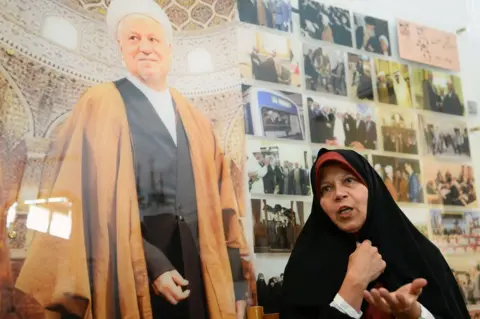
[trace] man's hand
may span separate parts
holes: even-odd
[[[246,311],[247,304],[245,300],[240,300],[236,301],[236,315],[237,319],[245,319]]]
[[[378,309],[384,312],[393,314],[396,318],[403,319],[416,319],[420,317],[421,313],[421,307],[417,300],[421,293],[423,288],[427,285],[427,281],[424,279],[416,279],[412,282],[401,287],[396,291],[391,293],[386,289],[382,288],[378,289],[374,289],[364,292],[364,297],[367,301]]]
[[[180,301],[185,299],[190,295],[190,290],[183,291],[181,287],[188,285],[188,281],[183,278],[176,270],[172,270],[164,273],[157,278],[153,283],[153,287],[155,294],[163,296],[165,299],[173,305],[175,305]]]

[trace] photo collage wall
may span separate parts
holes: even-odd
[[[243,23],[238,33],[238,55],[243,97],[246,140],[247,171],[256,258],[258,298],[266,313],[278,312],[278,303],[275,299],[282,284],[282,272],[295,241],[310,213],[312,202],[310,170],[320,148],[351,148],[365,156],[383,179],[392,196],[403,210],[414,209],[422,218],[414,218],[418,229],[441,249],[453,269],[472,312],[480,302],[480,292],[474,292],[472,281],[480,282],[480,220],[467,125],[465,120],[466,110],[460,77],[450,72],[398,59],[397,52],[392,51],[392,42],[396,40],[394,22],[310,0],[238,0],[239,19]]]

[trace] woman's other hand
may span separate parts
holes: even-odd
[[[379,253],[377,248],[373,246],[369,240],[366,240],[360,244],[357,244],[357,248],[350,256],[347,272],[347,276],[367,287],[369,283],[378,278],[383,272],[385,270],[386,264]]]
[[[369,283],[377,278],[384,270],[387,264],[383,260],[376,247],[373,247],[370,241],[367,240],[357,246],[356,250],[350,255],[347,272],[342,285],[338,293],[348,304],[356,310],[359,311],[364,297],[363,294]]]
[[[421,306],[417,301],[423,289],[427,284],[427,280],[419,278],[421,279],[416,279],[412,282],[401,287],[394,292],[389,292],[386,288],[374,289],[364,292],[364,297],[367,302],[384,312],[393,314],[397,319],[413,319],[420,318],[421,314]]]

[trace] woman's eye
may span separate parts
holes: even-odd
[[[323,194],[331,190],[331,187],[329,186],[325,186],[321,188],[321,193]]]
[[[345,180],[346,183],[351,183],[355,182],[355,179],[352,177],[347,177]]]

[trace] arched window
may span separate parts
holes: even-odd
[[[214,70],[213,66],[212,57],[210,53],[205,49],[201,48],[197,48],[188,53],[187,61],[188,65],[188,69],[190,73],[201,73],[210,72]]]
[[[44,20],[43,27],[41,33],[43,37],[64,47],[72,50],[76,49],[78,45],[79,35],[78,31],[74,25],[67,20],[61,17],[55,16],[49,16]]]

